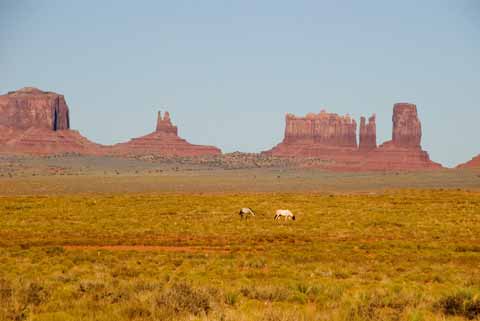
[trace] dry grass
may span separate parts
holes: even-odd
[[[0,155],[0,195],[57,195],[87,193],[105,193],[109,194],[165,192],[173,193],[224,192],[234,193],[239,192],[295,192],[362,193],[404,188],[433,189],[454,189],[459,188],[480,191],[480,169],[472,170],[440,170],[420,172],[380,172],[358,173],[335,173],[311,169],[293,168],[280,163],[273,167],[257,164],[253,168],[225,169],[221,162],[211,161],[202,162],[202,159],[168,159],[148,160],[128,159],[112,157],[83,157],[79,156],[37,157],[12,157]]]
[[[315,320],[453,320],[479,318],[480,276],[480,193],[462,191],[405,190],[372,195],[336,195],[309,193],[138,194],[36,196],[13,196],[0,198],[0,320]],[[294,222],[273,222],[273,213],[276,208],[290,208],[299,218]],[[237,213],[241,206],[252,206],[258,214],[253,220],[241,221]]]

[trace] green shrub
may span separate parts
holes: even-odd
[[[145,307],[139,306],[127,306],[123,311],[124,315],[130,320],[135,319],[147,319],[151,317],[151,312],[147,309]]]
[[[436,305],[445,315],[458,316],[462,316],[469,319],[474,319],[480,316],[480,293],[474,291],[469,289],[463,289],[447,295],[439,300]]]
[[[65,250],[63,247],[59,247],[58,246],[54,247],[49,247],[45,249],[46,254],[53,256],[58,255],[64,254]]]
[[[293,311],[285,311],[277,309],[269,309],[264,312],[264,313],[261,319],[261,321],[299,321],[303,319],[301,315],[297,312]]]
[[[287,301],[291,292],[287,289],[282,287],[274,286],[270,286],[247,287],[243,287],[240,291],[246,298],[253,299],[263,301],[278,302],[283,301]]]
[[[397,316],[404,312],[407,307],[416,307],[419,301],[419,297],[411,292],[382,289],[377,289],[375,290],[361,293],[350,302],[345,302],[344,307],[345,316],[344,317],[345,320],[369,320],[388,319],[392,316]]]
[[[47,291],[45,290],[43,286],[37,283],[33,282],[28,285],[24,290],[24,302],[26,306],[31,305],[37,306],[39,305],[47,299],[48,295]]]
[[[239,296],[237,292],[227,292],[225,295],[225,303],[231,306],[235,306],[238,301]]]
[[[11,299],[13,295],[13,289],[11,285],[8,281],[4,279],[0,279],[0,302],[5,302],[11,300]]]
[[[308,284],[302,283],[298,283],[300,284],[297,284],[296,288],[298,291],[299,292],[306,295],[307,294],[309,293],[312,288],[313,287],[306,285]]]
[[[195,315],[207,314],[212,308],[211,300],[207,293],[199,289],[193,287],[187,283],[183,282],[179,283],[176,283],[170,288],[161,293],[156,299],[156,305],[160,308],[177,314],[182,313],[187,313]]]

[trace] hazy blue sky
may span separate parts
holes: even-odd
[[[179,129],[180,135],[193,143],[216,145],[226,151],[259,151],[271,148],[283,138],[285,112],[301,115],[323,109],[342,114],[349,113],[357,119],[362,115],[377,113],[378,143],[390,139],[392,106],[396,102],[405,101],[417,104],[423,125],[423,147],[430,152],[432,159],[450,165],[465,161],[480,153],[480,0],[326,1],[247,1],[32,1],[0,0],[0,93],[31,86],[64,94],[71,111],[72,127],[97,143],[111,144],[149,133],[154,129],[157,110],[166,105]]]

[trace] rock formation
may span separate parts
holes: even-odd
[[[117,144],[111,147],[110,153],[116,155],[150,155],[173,156],[188,156],[211,155],[217,155],[221,154],[221,150],[212,146],[194,145],[179,137],[177,127],[172,124],[169,113],[165,111],[165,116],[162,118],[161,112],[159,112],[157,122],[156,131],[147,135],[137,138],[132,138],[129,142]]]
[[[152,154],[164,156],[192,156],[208,154],[220,154],[221,152],[218,148],[209,146],[193,145],[178,137],[178,128],[171,123],[170,115],[167,111],[163,118],[159,112],[157,122],[156,131],[148,135],[123,143],[112,146],[102,146],[89,141],[78,132],[70,129],[69,109],[65,100],[64,96],[51,92],[45,92],[35,88],[29,87],[0,96],[0,153],[44,155],[70,153],[89,155],[147,155]]]
[[[15,154],[48,155],[62,154],[69,153],[87,155],[99,155],[103,153],[105,147],[101,146],[90,141],[75,130],[60,130],[56,131],[32,127],[28,129],[20,131],[16,131],[14,135],[11,135],[9,140],[0,148],[0,152]]]
[[[480,155],[477,155],[477,156],[473,158],[469,161],[465,163],[458,165],[457,168],[480,168]]]
[[[368,124],[363,116],[360,121],[359,148],[356,144],[356,122],[348,116],[340,116],[323,112],[317,115],[310,114],[305,117],[298,117],[288,114],[286,118],[286,127],[284,140],[272,149],[263,153],[267,155],[310,158],[318,158],[315,162],[308,161],[304,163],[327,169],[347,171],[394,170],[417,170],[441,168],[441,165],[431,161],[427,152],[421,150],[421,124],[418,117],[416,106],[412,104],[400,103],[394,105],[393,118],[392,140],[377,147],[376,140],[376,120],[375,115],[369,118]]]
[[[176,136],[178,136],[178,128],[171,123],[170,115],[168,111],[164,113],[166,114],[162,120],[161,112],[159,110],[157,121],[156,132],[159,132],[170,133]]]
[[[368,151],[377,148],[376,137],[376,116],[374,113],[369,119],[367,125],[365,117],[361,116],[360,126],[359,143],[359,147],[360,151]]]
[[[16,91],[10,92],[6,95],[0,96],[0,125],[18,129],[43,128],[53,130],[64,130],[70,128],[69,114],[69,110],[63,95],[59,95],[51,92],[44,92],[36,88],[31,87],[27,87]]]
[[[36,154],[40,155],[69,153],[96,154],[101,153],[101,146],[91,142],[76,131],[70,130],[69,109],[63,96],[52,92],[45,92],[33,87],[28,87],[0,96],[0,152],[9,153]]]
[[[356,134],[357,124],[350,116],[340,116],[336,114],[331,114],[323,110],[318,114],[309,113],[304,117],[297,117],[291,114],[286,114],[286,123],[284,143],[289,144],[299,142],[304,142],[320,144],[327,146],[357,148]]]
[[[392,142],[395,146],[411,148],[420,148],[422,133],[420,119],[419,121],[416,104],[398,103],[394,105],[392,122],[393,120]]]
[[[397,148],[387,145],[388,147],[381,145],[381,146],[360,157],[359,161],[354,167],[352,163],[352,169],[359,171],[375,171],[382,170],[380,171],[407,170],[422,170],[439,169],[443,167],[439,164],[431,161],[428,153],[419,148],[415,149],[401,148]]]
[[[392,139],[377,147],[376,138],[376,120],[374,115],[367,120],[363,116],[360,121],[359,144],[357,144],[357,122],[348,115],[342,116],[322,111],[318,114],[308,114],[302,118],[287,113],[284,140],[263,155],[294,157],[300,161],[307,158],[314,158],[314,161],[306,160],[304,164],[327,169],[354,171],[383,170],[417,170],[441,168],[441,165],[431,161],[427,152],[422,150],[421,145],[422,131],[416,105],[407,103],[394,104]],[[69,109],[63,96],[52,92],[45,92],[35,88],[28,87],[0,96],[0,153],[38,154],[43,155],[69,153],[125,156],[134,155],[181,156],[216,155],[222,154],[219,148],[211,146],[193,145],[178,136],[178,128],[172,124],[169,113],[165,112],[164,116],[159,112],[155,131],[147,135],[122,143],[111,146],[102,146],[89,141],[78,132],[70,129]],[[464,166],[478,166],[480,162],[480,155]]]
[[[336,154],[337,158],[341,155],[348,155],[357,149],[357,143],[356,134],[357,124],[349,115],[342,116],[322,110],[319,114],[310,113],[303,117],[298,117],[291,114],[286,115],[286,120],[285,135],[283,141],[271,150],[263,153],[267,155],[280,156],[320,157]]]

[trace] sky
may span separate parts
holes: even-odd
[[[0,0],[0,94],[28,86],[64,94],[70,109],[71,126],[93,141],[104,144],[112,144],[150,133],[155,129],[157,110],[169,110],[174,123],[179,127],[179,135],[192,143],[218,146],[225,152],[239,151],[257,152],[271,148],[283,139],[286,112],[301,115],[323,109],[340,114],[349,114],[356,119],[377,113],[377,143],[391,139],[393,103],[409,102],[417,104],[423,129],[422,145],[434,160],[451,167],[480,153],[480,0],[414,0],[392,1],[379,0],[285,1],[278,0],[204,1],[110,1]]]

